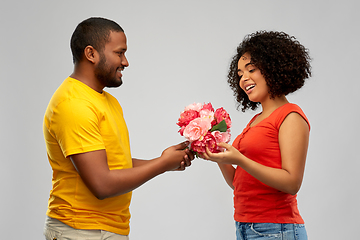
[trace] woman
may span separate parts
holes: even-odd
[[[286,95],[299,89],[304,85],[304,81],[311,75],[310,59],[307,49],[294,38],[283,32],[271,32],[261,31],[248,35],[239,45],[231,63],[228,76],[228,82],[233,91],[237,101],[243,112],[248,109],[254,110],[261,105],[262,111],[254,116],[243,131],[234,141],[232,146],[221,142],[219,146],[225,148],[225,152],[217,153],[205,152],[204,158],[218,163],[224,177],[229,186],[234,189],[234,202],[237,239],[307,239],[304,222],[298,211],[296,196],[302,182],[308,146],[310,125],[303,111],[296,105],[288,102]]]

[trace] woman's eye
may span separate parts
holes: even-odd
[[[256,69],[252,69],[248,71],[251,73],[255,71],[255,70]]]

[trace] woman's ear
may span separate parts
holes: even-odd
[[[90,45],[88,45],[84,50],[84,55],[87,60],[94,64],[98,61],[99,57],[99,55],[97,51],[96,50],[95,48]]]

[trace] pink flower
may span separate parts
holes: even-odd
[[[211,103],[206,103],[208,104],[204,104],[202,108],[202,110],[208,110],[214,112],[214,109]]]
[[[184,138],[185,136],[188,140],[193,141],[197,140],[206,135],[206,134],[211,127],[211,123],[205,118],[197,118],[193,120],[185,127],[185,128],[183,132]]]
[[[199,112],[200,118],[205,118],[209,120],[211,123],[214,119],[214,112],[210,110],[206,109],[203,109]]]
[[[208,118],[211,123],[214,119],[214,108],[213,108],[211,103],[207,103],[206,105],[205,103],[199,113],[201,118]]]
[[[228,129],[230,128],[232,123],[231,122],[230,116],[229,115],[223,107],[221,107],[216,110],[214,114],[214,118],[216,119],[217,123],[219,123],[223,120],[225,120]]]
[[[209,131],[208,133],[202,140],[198,140],[191,143],[191,149],[196,152],[202,154],[200,153],[204,153],[206,150],[206,146],[211,152],[215,153],[220,151],[218,149],[217,151],[217,146],[215,138]]]
[[[199,112],[202,108],[202,104],[200,103],[194,103],[192,104],[191,104],[184,108],[186,109],[183,111],[193,110]]]
[[[207,147],[212,153],[223,151],[223,148],[218,147],[217,143],[223,142],[227,143],[230,141],[231,133],[230,135],[231,120],[229,114],[222,108],[220,108],[215,111],[211,103],[204,104],[198,103],[194,103],[187,106],[181,114],[177,124],[180,128],[178,132],[182,136],[189,140],[191,144],[191,149],[195,152],[200,154],[204,153]]]
[[[185,129],[185,126],[182,126],[179,131],[178,131],[181,136],[183,136],[183,133]]]
[[[210,133],[214,136],[214,139],[215,137],[217,143],[224,142],[224,143],[228,143],[230,141],[231,135],[229,130],[225,131],[227,132],[214,131]]]
[[[192,109],[185,111],[181,113],[180,118],[179,117],[177,125],[181,127],[188,125],[194,119],[199,117],[199,112],[194,110],[190,110]]]

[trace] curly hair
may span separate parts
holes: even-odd
[[[85,20],[78,24],[72,35],[70,42],[70,45],[73,57],[73,63],[79,62],[82,58],[84,53],[85,48],[90,45],[94,47],[97,51],[101,52],[104,48],[106,43],[109,42],[110,31],[121,32],[125,31],[115,22],[111,20],[103,18],[97,17],[93,17]]]
[[[260,103],[250,101],[246,93],[240,88],[239,83],[240,79],[238,73],[238,62],[242,55],[246,53],[250,54],[252,63],[261,71],[269,88],[270,97],[273,98],[291,93],[301,88],[304,84],[305,80],[311,76],[310,56],[307,49],[302,45],[295,38],[283,32],[265,31],[259,31],[254,33],[247,35],[237,48],[237,52],[231,62],[228,73],[228,84],[233,91],[238,104],[237,109],[241,108],[244,113],[246,109],[256,110]]]

